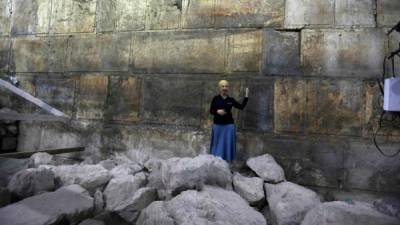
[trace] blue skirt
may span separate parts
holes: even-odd
[[[218,156],[222,158],[227,161],[231,161],[235,159],[236,151],[236,131],[235,124],[229,124],[223,125],[213,124],[212,129],[210,149],[211,154]]]

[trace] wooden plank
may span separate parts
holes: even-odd
[[[57,121],[64,122],[68,121],[68,119],[64,117],[55,116],[51,115],[29,114],[23,113],[0,113],[0,120],[4,120],[21,121],[31,121],[48,122],[52,122]]]
[[[52,107],[46,103],[41,100],[22,90],[14,86],[10,83],[1,79],[0,80],[0,86],[1,86],[7,89],[17,95],[31,102],[44,110],[49,113],[53,115],[63,117],[68,117],[64,113]]]
[[[48,150],[30,151],[24,152],[20,152],[10,153],[0,154],[0,158],[28,158],[32,155],[39,152],[45,152],[49,154],[55,155],[56,154],[70,153],[77,152],[83,152],[85,149],[85,147],[75,147],[73,148],[54,149]]]

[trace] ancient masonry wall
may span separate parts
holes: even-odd
[[[372,130],[377,127],[379,114],[379,90],[375,81],[383,72],[382,63],[384,55],[397,48],[400,35],[385,36],[385,32],[400,20],[400,1],[396,0],[147,0],[0,0],[0,67],[2,77],[15,73],[20,82],[20,87],[65,112],[76,120],[86,124],[86,128],[71,128],[70,124],[40,122],[20,123],[18,150],[47,149],[57,147],[87,146],[87,154],[96,160],[112,152],[139,149],[164,157],[177,156],[191,156],[208,151],[211,120],[208,110],[211,97],[216,93],[216,81],[224,77],[232,82],[232,95],[240,99],[246,86],[252,91],[248,107],[244,112],[235,113],[238,130],[238,155],[241,160],[267,152],[272,153],[285,168],[288,179],[304,185],[384,192],[400,192],[400,158],[385,158],[378,153],[372,143]],[[24,112],[42,113],[38,109],[1,89],[1,105]],[[400,131],[390,127],[383,130],[385,149],[389,153],[399,146]],[[400,75],[400,63],[395,69]]]

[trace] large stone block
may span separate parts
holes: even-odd
[[[286,0],[285,25],[286,28],[299,28],[307,26],[333,26],[335,21],[334,22],[335,4],[335,0]]]
[[[61,111],[70,116],[71,116],[74,110],[75,83],[75,79],[36,79],[36,97],[42,100]]]
[[[77,117],[87,119],[99,119],[103,118],[104,113],[104,109],[107,96],[108,77],[102,74],[90,74],[88,75],[82,75],[80,78],[79,87],[78,104],[78,108]]]
[[[372,143],[368,142],[352,142],[350,145],[350,149],[345,155],[345,167],[347,171],[346,184],[347,188],[361,189],[382,192],[391,192],[399,194],[400,192],[400,186],[398,180],[398,175],[400,171],[400,161],[399,157],[393,157],[391,158],[381,155]],[[392,154],[396,152],[399,146],[398,143],[388,143],[381,145],[386,154]]]
[[[284,0],[254,0],[250,1],[232,0],[216,0],[214,13],[215,17],[215,26],[218,27],[279,27],[283,25],[284,17]]]
[[[11,0],[0,0],[0,36],[7,35],[10,33],[10,29],[11,5]]]
[[[269,29],[265,31],[263,39],[263,50],[262,69],[262,73],[268,75],[296,75],[301,74],[300,61],[300,36],[299,32],[282,32]]]
[[[202,82],[179,78],[160,78],[155,83],[153,79],[147,79],[143,80],[143,102],[142,113],[144,120],[153,123],[160,123],[176,125],[183,125],[198,126],[200,125],[202,108],[201,107],[203,88]]]
[[[0,71],[7,71],[9,63],[10,49],[11,42],[9,38],[5,37],[1,37],[0,40]]]
[[[386,39],[384,33],[381,29],[361,29],[353,31],[333,30],[302,30],[301,50],[302,54],[302,63],[306,74],[322,76],[345,76],[368,77],[376,77],[382,74],[382,60],[385,54],[385,47]]]
[[[72,38],[69,43],[66,70],[71,71],[124,71],[128,70],[129,55],[130,47],[130,41],[131,39],[129,34],[101,34],[97,35],[90,35],[76,36]]]
[[[307,92],[307,132],[322,134],[334,134],[356,136],[360,136],[362,131],[362,115],[364,110],[363,107],[363,85],[362,81],[356,80],[311,80],[309,84]]]
[[[371,27],[375,27],[376,25],[375,18],[375,14],[376,0],[365,0],[361,1],[357,0],[335,0],[335,22],[336,26],[352,26]]]
[[[146,1],[138,0],[99,0],[97,3],[97,16],[96,21],[97,31],[117,31],[138,30],[142,30],[145,28],[146,10],[147,6]]]
[[[182,3],[183,4],[182,9],[182,28],[210,28],[214,26],[214,8],[215,0],[183,0]]]
[[[266,132],[273,132],[273,120],[274,88],[274,80],[254,80],[245,82],[243,88],[249,88],[250,92],[248,104],[244,110],[242,114],[242,128],[245,129],[256,130]]]
[[[49,22],[51,10],[51,0],[12,0],[12,26],[11,30],[12,34],[31,34],[48,33],[49,29]]]
[[[225,32],[219,31],[194,31],[174,32],[153,32],[136,34],[133,39],[132,46],[131,68],[134,72],[141,73],[223,73],[225,61]]]
[[[274,116],[274,126],[275,132],[279,133],[290,132],[300,133],[304,131],[305,124],[306,108],[307,80],[291,79],[284,78],[282,79],[277,79],[275,82],[275,87]]]
[[[77,32],[81,33],[86,32],[94,32],[95,23],[96,5],[96,0],[84,0],[86,1],[78,0],[58,0],[52,2],[52,8],[50,28],[51,33],[73,33]]]
[[[148,6],[147,15],[148,19],[146,27],[152,30],[160,30],[175,29],[180,28],[182,9],[182,4],[183,0],[148,0]]]
[[[400,33],[398,32],[394,32],[389,35],[389,52],[387,52],[387,55],[391,55],[391,53],[396,51],[400,49]],[[394,70],[395,76],[399,76],[400,74],[400,58],[399,56],[395,56],[395,60],[394,61],[395,65],[394,66]],[[393,72],[392,63],[390,59],[388,63],[387,62],[386,73],[387,75],[392,76],[393,74]]]
[[[19,72],[60,72],[64,71],[65,56],[67,47],[68,37],[20,37],[13,39],[12,49],[10,66],[12,71]]]
[[[228,43],[227,69],[228,72],[259,72],[260,70],[262,50],[262,31],[247,31],[238,33],[237,32],[229,33],[227,37]]]
[[[392,27],[397,24],[400,20],[399,9],[400,11],[400,1],[386,0],[380,0],[378,1],[377,2],[377,22],[379,27]]]
[[[111,83],[110,88],[110,92],[108,102],[108,111],[110,119],[118,121],[137,121],[139,116],[140,89],[140,80],[136,77],[126,77],[112,76],[110,80]]]

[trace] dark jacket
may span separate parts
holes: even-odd
[[[214,120],[214,124],[233,124],[234,122],[231,111],[233,106],[234,107],[241,110],[243,110],[248,102],[248,98],[244,98],[242,102],[242,103],[237,102],[234,98],[230,97],[229,96],[224,99],[221,95],[216,95],[212,100],[210,108],[210,113],[215,116],[214,117],[213,122]],[[223,108],[226,112],[226,114],[222,116],[217,113],[217,109],[218,110]]]

